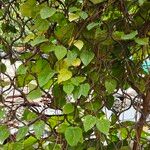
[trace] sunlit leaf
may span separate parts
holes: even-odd
[[[58,78],[58,83],[60,83],[69,79],[72,77],[72,72],[66,69],[62,69],[59,71]]]
[[[4,144],[2,143],[8,138],[10,134],[8,129],[7,126],[3,125],[1,125],[0,128],[0,144]]]
[[[71,13],[69,15],[69,21],[71,22],[79,18],[79,16],[77,14]]]
[[[83,118],[84,120],[83,121],[84,129],[86,132],[92,128],[93,128],[96,123],[96,117],[91,115],[88,115]]]
[[[108,119],[100,118],[102,119],[97,119],[96,123],[96,127],[97,127],[99,131],[105,134],[108,134],[110,127],[110,121]]]
[[[81,62],[82,61],[78,58],[76,58],[72,63],[72,65],[76,67],[79,66],[80,66]]]
[[[75,46],[80,50],[81,50],[84,44],[83,41],[79,40],[76,40],[74,43]]]
[[[22,63],[18,68],[17,70],[17,74],[26,74],[27,70],[27,66],[26,68]]]

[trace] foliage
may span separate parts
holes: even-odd
[[[1,149],[10,149],[14,150],[29,149],[61,150],[59,149],[78,150],[93,150],[106,149],[110,150],[117,149],[123,150],[132,148],[131,143],[134,143],[133,149],[136,150],[138,146],[148,150],[150,146],[147,137],[149,133],[145,128],[149,125],[144,123],[149,114],[150,84],[149,69],[144,70],[142,66],[150,55],[149,44],[150,27],[149,22],[150,2],[143,0],[50,0],[4,0],[0,2],[0,71],[1,75],[0,82],[1,86],[0,105],[0,139]],[[137,106],[136,99],[125,93],[123,94],[130,99],[131,105],[126,109],[119,111],[114,111],[114,94],[120,90],[125,91],[129,86],[137,92],[137,97],[142,99],[141,107]],[[131,106],[141,113],[140,121],[120,121],[119,117],[122,112],[128,110]],[[16,66],[19,61],[20,66],[15,68],[15,74],[10,74],[7,66],[4,60],[9,60],[12,66]],[[107,117],[106,108],[111,111],[111,116]],[[13,123],[13,128],[17,130],[14,134],[10,133]],[[45,113],[49,108],[53,113]],[[13,95],[9,96],[9,91],[13,91]],[[42,111],[39,110],[41,106]]]

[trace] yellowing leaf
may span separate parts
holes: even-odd
[[[89,0],[94,4],[98,4],[104,1],[105,0]]]
[[[67,69],[69,66],[68,61],[67,63],[66,59],[64,59],[56,62],[54,68],[55,66],[55,70],[59,72],[59,70],[63,69]]]
[[[30,34],[26,36],[24,40],[24,43],[26,43],[35,38],[34,34]]]
[[[83,41],[79,40],[76,40],[74,43],[74,44],[80,51],[82,49],[84,44]]]
[[[72,72],[66,69],[61,69],[59,72],[58,79],[58,83],[60,83],[69,79],[72,77]]]
[[[80,65],[81,64],[81,60],[78,58],[76,58],[72,63],[73,66],[76,67]]]
[[[33,17],[35,15],[34,10],[35,12],[34,8],[36,7],[34,7],[36,4],[36,0],[28,0],[20,6],[20,11],[23,16],[29,17]]]
[[[71,13],[69,15],[69,21],[71,22],[79,18],[79,16],[77,14]]]
[[[23,16],[31,17],[32,15],[32,11],[31,6],[26,4],[25,2],[24,4],[20,6],[20,12],[21,12]]]

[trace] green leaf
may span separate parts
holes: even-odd
[[[4,13],[4,11],[2,10],[0,10],[0,17],[2,17]]]
[[[50,17],[56,13],[56,9],[51,7],[52,8],[48,7],[45,7],[41,9],[40,14],[42,19],[45,19]]]
[[[59,71],[58,78],[58,83],[62,83],[61,82],[69,80],[72,76],[72,72],[66,69],[62,69]]]
[[[27,95],[28,100],[33,100],[41,97],[42,95],[42,93],[40,89],[36,89],[32,91],[28,94],[28,97]]]
[[[32,27],[33,30],[35,30],[39,31],[38,35],[41,33],[42,36],[45,31],[46,33],[48,29],[50,25],[50,23],[46,20],[44,20],[40,18],[39,18],[35,20],[35,23]]]
[[[75,85],[76,86],[80,86],[78,85],[86,80],[86,78],[81,76],[76,76],[78,77],[71,78],[71,83]]]
[[[46,65],[44,69],[43,67],[43,70],[39,73],[38,78],[38,82],[41,87],[45,85],[47,83],[48,83],[49,80],[54,76],[55,72],[55,71],[52,70],[48,64],[47,67]]]
[[[3,110],[0,106],[0,119],[3,119],[5,116],[5,110]]]
[[[37,139],[32,136],[29,136],[28,138],[23,141],[23,143],[24,149],[28,149],[29,150],[29,148],[37,142]]]
[[[10,134],[8,129],[7,126],[3,125],[1,125],[0,128],[0,144],[4,144],[2,143],[8,138]]]
[[[63,46],[57,46],[54,48],[54,52],[58,60],[60,60],[65,57],[65,56],[67,53],[67,49]]]
[[[66,128],[67,130],[68,125],[64,123],[60,124],[62,125],[59,125],[56,131],[59,133],[65,133]]]
[[[68,51],[66,61],[70,64],[75,60],[77,56],[77,52],[73,50],[72,51]]]
[[[129,40],[134,38],[138,33],[137,31],[134,31],[130,33],[125,35],[125,34],[121,36],[121,39],[125,40]]]
[[[40,139],[44,132],[45,128],[45,123],[43,121],[39,121],[35,123],[34,122],[33,129],[35,133],[35,136],[39,139]]]
[[[94,4],[98,4],[105,1],[106,0],[89,0]]]
[[[100,118],[102,119],[97,119],[96,123],[96,127],[97,127],[99,131],[107,135],[109,131],[110,127],[110,121],[108,119]]]
[[[94,53],[90,51],[89,51],[85,50],[87,51],[82,51],[81,55],[80,56],[81,60],[86,67],[90,62],[91,62],[94,57]]]
[[[73,92],[73,96],[74,100],[76,100],[81,97],[81,95],[79,87],[76,87],[74,91]]]
[[[74,44],[80,51],[82,49],[84,44],[83,41],[79,40],[76,40],[74,43]]]
[[[73,112],[74,110],[74,105],[70,103],[68,103],[64,105],[63,110],[64,115],[65,114],[69,114]]]
[[[28,126],[24,126],[20,128],[19,128],[18,132],[16,136],[16,140],[18,141],[24,138],[25,138],[25,137],[28,132]]]
[[[88,94],[90,89],[90,85],[87,83],[83,84],[81,84],[80,87],[80,94],[86,97]]]
[[[4,73],[5,71],[6,73],[6,65],[4,63],[0,62],[0,72]]]
[[[117,84],[116,80],[112,79],[109,79],[105,81],[105,87],[107,91],[109,94],[112,93],[113,93],[117,86]]]
[[[78,127],[68,127],[65,132],[65,139],[66,139],[68,144],[71,146],[75,146],[79,143],[77,142],[81,142],[83,137],[82,134],[82,129]]]
[[[43,45],[42,43],[40,47],[41,49],[44,53],[48,53],[54,51],[55,45],[50,44],[50,45],[46,43],[43,43]]]
[[[84,120],[83,119],[83,124],[85,132],[86,132],[92,128],[93,128],[96,123],[96,117],[91,115],[88,115],[83,118]]]
[[[44,150],[62,150],[62,146],[61,148],[62,145],[61,144],[53,143],[52,142],[47,145],[46,146],[45,148],[44,146]]]
[[[64,92],[68,94],[71,94],[74,89],[74,85],[70,84],[65,84],[63,87]]]
[[[90,147],[86,150],[96,150],[96,148],[94,147]]]
[[[81,17],[81,18],[85,20],[88,16],[88,14],[86,12],[82,11],[76,13]]]
[[[26,68],[22,63],[18,68],[17,70],[17,74],[21,74],[19,75],[23,74],[26,74],[27,70],[27,66]]]
[[[88,24],[87,29],[90,30],[99,25],[99,23],[91,22],[93,23]]]
[[[36,37],[33,41],[30,42],[32,46],[34,46],[47,41],[49,40],[47,39],[43,36],[38,36],[40,37]]]
[[[140,45],[148,45],[149,41],[149,38],[135,38],[135,42]]]

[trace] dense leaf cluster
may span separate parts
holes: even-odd
[[[19,150],[23,149],[28,150],[32,149],[57,150],[95,150],[104,149],[111,150],[116,149],[125,150],[142,148],[146,149],[150,149],[150,143],[148,143],[149,130],[145,130],[149,127],[149,122],[145,122],[149,114],[150,98],[150,71],[148,67],[147,61],[150,55],[149,43],[150,27],[150,15],[150,2],[143,0],[40,0],[2,0],[0,3],[0,90],[0,140],[1,148],[5,150]],[[139,120],[129,121],[121,121],[119,116],[132,107],[140,114]],[[120,104],[121,109],[118,111],[114,108],[115,98],[114,96],[119,90],[122,91],[123,103],[128,99],[130,102],[126,108],[122,108],[122,104]],[[137,95],[133,97],[124,91],[130,87],[135,90]],[[6,61],[10,61],[11,65],[14,66],[14,74],[11,74]],[[109,110],[112,114],[109,116],[105,110]]]

